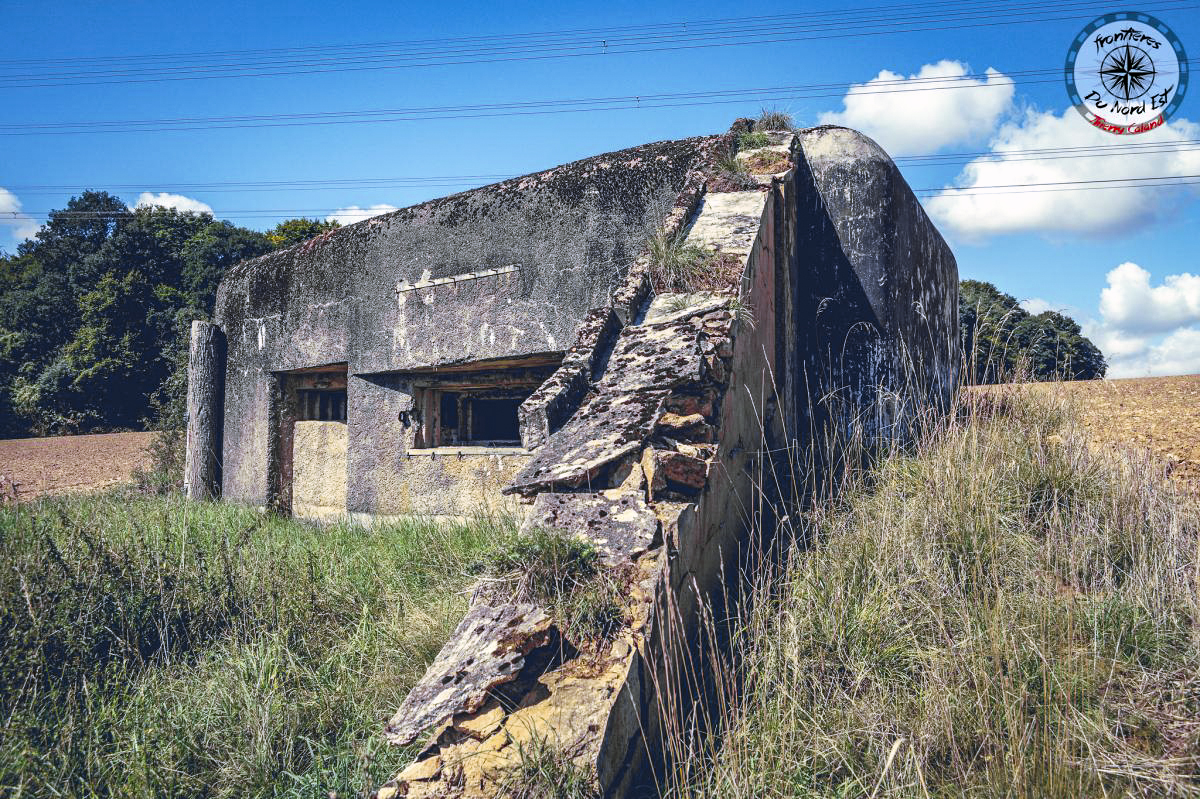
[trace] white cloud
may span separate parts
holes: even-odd
[[[18,243],[35,235],[40,226],[29,216],[22,212],[22,204],[15,194],[0,187],[0,229],[9,234],[14,242]]]
[[[1014,189],[970,192],[980,187],[1188,175],[1200,174],[1200,149],[1150,148],[1143,152],[1127,150],[1118,154],[1067,158],[1030,158],[1026,150],[1179,142],[1200,138],[1200,125],[1181,118],[1150,132],[1130,137],[1117,137],[1090,126],[1073,108],[1060,113],[1030,111],[1020,120],[1004,125],[990,143],[991,154],[969,162],[951,188],[925,201],[925,207],[939,225],[966,238],[1021,232],[1120,233],[1143,227],[1176,210],[1190,198],[1200,193],[1200,184],[1175,186],[1141,186],[1129,188],[1018,191]]]
[[[355,205],[337,209],[326,217],[326,221],[336,221],[343,225],[348,225],[375,216],[397,210],[397,206],[386,204],[378,204],[365,208]]]
[[[1200,322],[1200,278],[1187,273],[1166,276],[1161,284],[1152,287],[1150,273],[1136,264],[1126,261],[1107,273],[1107,286],[1101,292],[1099,307],[1101,320],[1087,319],[1082,323],[1083,331],[1104,353],[1109,363],[1108,377],[1129,377],[1186,374],[1200,372],[1200,330],[1195,325]]]
[[[1150,273],[1136,264],[1126,261],[1107,274],[1108,286],[1101,291],[1100,310],[1106,323],[1121,330],[1138,333],[1160,333],[1200,321],[1200,276],[1185,273],[1167,276],[1160,286],[1150,286]]]
[[[1137,352],[1126,355],[1109,355],[1109,368],[1107,376],[1112,378],[1193,374],[1200,373],[1200,328],[1181,328],[1168,335],[1160,342],[1146,346]]]
[[[1049,310],[1059,311],[1061,307],[1041,298],[1030,298],[1020,302],[1020,306],[1026,311],[1032,315],[1036,315]]]
[[[844,98],[844,111],[820,114],[819,123],[841,125],[859,130],[872,137],[892,156],[932,153],[947,146],[981,140],[993,132],[1000,117],[1011,108],[1014,91],[1013,80],[988,67],[986,79],[966,78],[970,71],[966,64],[950,60],[923,65],[917,73],[908,77],[885,70],[867,83],[853,85]]]
[[[138,208],[153,207],[173,208],[183,212],[189,212],[213,214],[213,209],[206,203],[179,194],[143,192],[139,196],[134,207]]]

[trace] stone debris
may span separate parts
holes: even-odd
[[[740,300],[762,316],[757,327],[734,310],[732,297],[718,293],[663,294],[649,299],[647,255],[638,256],[606,313],[593,314],[578,332],[575,345],[520,420],[535,426],[540,446],[506,491],[532,499],[521,533],[550,528],[594,542],[606,561],[632,576],[622,601],[625,623],[612,640],[581,647],[555,661],[536,653],[550,649],[559,632],[543,611],[530,605],[509,609],[478,605],[479,628],[464,622],[393,720],[392,741],[411,741],[424,728],[441,725],[416,762],[378,790],[378,799],[480,799],[497,796],[528,745],[536,741],[587,770],[606,796],[640,795],[648,762],[647,737],[662,732],[654,705],[656,656],[661,656],[670,618],[684,636],[693,635],[705,600],[725,585],[727,559],[745,533],[744,502],[754,494],[749,476],[776,450],[778,434],[745,389],[781,363],[779,392],[764,407],[772,408],[805,392],[785,357],[807,356],[809,329],[776,329],[780,303],[810,299],[803,293],[792,298],[776,277],[793,262],[802,240],[790,220],[800,219],[793,186],[772,180],[767,192],[722,192],[689,174],[688,187],[669,217],[668,235],[688,229],[688,240],[737,261]],[[824,154],[826,132],[813,131],[810,155],[842,159],[831,167],[858,168],[848,149]],[[790,154],[800,169],[800,142],[787,132],[776,132],[764,152]],[[829,238],[832,248],[815,266],[879,249],[878,242],[848,251],[844,239]],[[752,131],[753,121],[740,120],[712,149],[721,152],[738,133]],[[835,222],[856,225],[861,215],[840,210]],[[844,183],[857,192],[866,179],[848,171]],[[927,222],[909,226],[937,246]],[[791,311],[801,322],[818,316],[799,306]],[[895,234],[853,240],[893,242]],[[822,185],[842,185],[822,174]],[[846,138],[835,129],[827,138]]]
[[[662,414],[662,405],[674,388],[701,383],[710,375],[720,382],[728,372],[718,355],[705,355],[709,340],[723,331],[727,333],[731,314],[722,310],[731,300],[706,298],[700,306],[679,311],[656,322],[625,327],[617,341],[604,374],[578,412],[539,449],[506,491],[529,495],[540,491],[597,486],[603,469],[626,456],[638,452],[653,433]],[[720,325],[711,325],[713,313],[724,315]]]
[[[630,562],[652,546],[658,534],[657,519],[641,493],[625,493],[618,491],[607,491],[600,493],[539,493],[523,526],[522,531],[534,529],[555,529],[585,538],[594,544],[605,561],[615,564]]]
[[[517,603],[497,606],[478,601],[455,630],[425,674],[409,693],[385,730],[388,741],[400,745],[409,744],[428,728],[460,714],[477,712],[487,700],[491,689],[517,679],[532,651],[549,646],[557,636],[553,621],[545,610],[533,604]]]

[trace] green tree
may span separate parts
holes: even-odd
[[[0,435],[65,432],[98,427],[138,426],[147,415],[174,414],[182,399],[183,383],[176,374],[187,343],[183,333],[191,319],[211,315],[216,288],[225,271],[238,261],[266,253],[273,247],[266,235],[198,214],[163,208],[128,209],[120,199],[102,192],[85,192],[51,217],[34,238],[21,244],[16,255],[0,257]]]
[[[340,223],[335,220],[320,221],[316,219],[296,218],[283,221],[265,235],[276,249],[285,247],[308,240],[322,234],[341,227]]]
[[[1080,326],[1072,319],[1058,312],[1047,311],[1025,318],[1017,327],[1015,334],[1022,356],[1026,361],[1031,374],[1038,380],[1062,379],[1073,380],[1103,378],[1107,365],[1099,348],[1083,335]]]
[[[1103,378],[1107,367],[1103,354],[1082,332],[1078,324],[1063,314],[1051,311],[1033,315],[1024,310],[1013,296],[999,291],[993,284],[966,279],[960,283],[959,306],[961,337],[967,370],[967,381],[971,383],[997,383],[1024,372],[1035,380]]]
[[[187,303],[205,315],[211,314],[217,287],[222,277],[229,268],[238,262],[270,252],[274,247],[271,239],[265,234],[235,226],[227,221],[212,221],[194,234],[183,244],[180,253],[183,262],[182,271],[182,286],[187,296]]]

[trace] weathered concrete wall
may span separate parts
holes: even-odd
[[[958,369],[957,269],[953,254],[886,153],[872,140],[858,132],[838,127],[819,127],[799,133],[795,180],[799,197],[797,287],[796,332],[799,338],[797,369],[808,388],[798,402],[803,430],[818,430],[832,418],[843,435],[855,436],[852,426],[864,410],[871,412],[862,432],[868,439],[891,436],[905,426],[921,405],[948,406]]]
[[[333,521],[346,515],[346,474],[348,434],[343,422],[321,421],[301,421],[296,423],[293,442],[294,481],[293,485],[292,512],[298,518],[326,521]]]
[[[516,514],[519,508],[516,500],[501,493],[515,475],[532,457],[528,452],[510,449],[494,449],[464,446],[412,451],[394,454],[392,468],[381,470],[376,482],[380,489],[379,500],[371,513],[386,515],[423,515],[443,517],[468,517],[481,513],[503,513]]]
[[[583,406],[538,451],[513,481],[513,491],[535,497],[526,526],[559,529],[590,539],[610,563],[631,569],[627,628],[612,641],[537,677],[513,712],[485,699],[489,691],[510,691],[517,666],[485,673],[467,642],[480,628],[466,621],[395,717],[390,733],[397,742],[408,742],[429,720],[451,717],[418,761],[379,792],[379,796],[490,796],[529,739],[544,739],[590,769],[607,795],[622,795],[649,785],[649,749],[661,727],[654,689],[668,677],[662,653],[682,645],[679,630],[695,630],[700,604],[719,592],[765,496],[759,493],[764,454],[778,447],[782,437],[775,401],[774,361],[791,357],[789,341],[776,341],[775,311],[790,304],[787,281],[780,281],[795,247],[775,225],[776,207],[793,203],[790,186],[776,182],[759,191],[707,195],[692,222],[689,242],[715,248],[742,263],[737,309],[729,295],[659,295],[617,336]],[[465,673],[485,688],[478,702],[463,703],[444,688],[446,676]],[[505,643],[530,657],[550,642]]]
[[[278,426],[271,418],[273,404],[281,401],[271,373],[345,362],[351,376],[368,377],[434,366],[567,350],[587,312],[606,305],[665,212],[670,209],[708,138],[651,144],[590,159],[376,217],[234,267],[220,284],[215,318],[228,337],[223,494],[226,499],[260,505],[272,500],[271,451]],[[351,503],[361,511],[371,492],[356,487],[360,472],[350,472]]]

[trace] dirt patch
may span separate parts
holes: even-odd
[[[1172,477],[1200,489],[1200,375],[1112,380],[1076,381],[1048,385],[1063,393],[1076,410],[1083,425],[1096,441],[1147,449],[1163,459]]]
[[[44,495],[96,490],[131,481],[134,468],[148,466],[148,448],[154,434],[139,432],[120,433],[0,440],[0,496],[4,499],[29,499]]]

